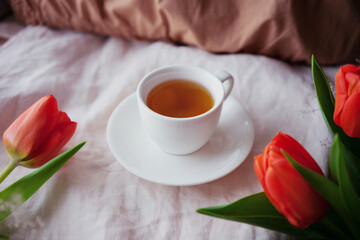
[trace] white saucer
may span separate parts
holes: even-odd
[[[245,159],[249,153],[253,144],[254,138],[254,131],[252,121],[239,102],[233,98],[229,97],[224,103],[218,126],[214,134],[206,145],[195,153],[183,156],[179,156],[171,155],[160,150],[143,129],[137,105],[136,95],[132,94],[125,99],[116,107],[109,120],[107,130],[107,138],[110,149],[117,160],[129,171],[141,178],[154,182],[167,185],[180,186],[196,185],[215,180],[224,176],[239,166]]]

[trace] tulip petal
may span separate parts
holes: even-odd
[[[3,136],[5,146],[10,156],[14,158],[21,156],[22,157],[27,156],[38,149],[49,136],[49,135],[53,130],[59,120],[59,112],[56,99],[51,94],[40,99],[31,106],[14,121],[5,132]]]
[[[347,81],[349,85],[348,92],[348,96],[354,95],[355,94],[360,91],[360,75],[355,73],[349,72],[345,75]]]
[[[290,136],[286,134],[279,132],[274,138],[272,142],[273,145],[275,145],[284,150],[298,162],[302,165],[320,174],[324,175],[321,169],[314,159],[312,157],[300,143]],[[283,153],[278,152],[278,154],[281,154],[282,158],[284,158],[282,154]]]
[[[263,184],[264,180],[265,172],[263,165],[263,160],[262,162],[263,156],[263,154],[259,155],[254,157],[254,161],[255,159],[254,164],[255,172],[258,178],[260,183]]]
[[[19,162],[19,165],[31,168],[36,168],[41,166],[51,159],[55,157],[65,144],[70,140],[74,133],[76,129],[77,123],[75,122],[64,122],[66,123],[59,124],[53,132],[49,140],[48,141],[46,146],[41,149],[42,151],[37,155],[24,160]],[[67,117],[68,118],[66,114],[62,112],[63,117]]]
[[[345,71],[349,68],[345,66],[341,66],[335,77],[335,81],[336,97],[334,115],[334,122],[338,125],[340,125],[340,116],[343,108],[348,96],[348,94],[347,87],[348,89],[347,83],[345,79]]]
[[[300,228],[307,228],[311,223],[319,221],[323,216],[327,210],[326,203],[315,191],[288,162],[283,161],[279,161],[273,166],[269,167],[265,178],[266,186],[265,191],[269,197],[269,199],[274,205],[289,221],[294,226]]]
[[[265,174],[267,166],[267,161],[266,159],[267,153],[269,150],[270,145],[266,146],[264,153],[254,157],[255,161],[254,163],[255,165],[255,170],[258,171],[259,175],[263,177]]]
[[[360,137],[360,92],[357,93],[349,97],[345,105],[341,114],[340,123],[344,131],[348,136],[353,137]]]
[[[359,84],[358,82],[359,80],[360,68],[350,64],[348,64],[341,67],[340,68],[335,77],[335,81],[336,97],[334,115],[334,121],[338,126],[342,126],[341,123],[341,119],[340,119],[346,103],[351,95],[356,93]]]

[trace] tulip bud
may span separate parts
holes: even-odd
[[[335,88],[336,96],[335,103],[334,120],[337,125],[341,127],[346,134],[351,137],[360,137],[360,68],[350,64],[341,67],[337,73],[335,79]]]
[[[41,166],[56,156],[63,146],[68,142],[75,132],[76,126],[76,122],[72,122],[65,112],[59,111],[56,100],[51,94],[40,99],[31,106],[12,123],[4,133],[3,139],[6,150],[11,159],[12,167],[16,167],[18,165],[31,168],[36,168]],[[4,180],[0,176],[0,181]]]
[[[282,150],[289,154],[293,159],[302,165],[320,174],[324,175],[322,171],[315,161],[310,155],[296,140],[289,136],[280,132],[273,139],[265,148],[264,153],[255,157],[255,172],[263,188],[265,193],[270,201],[277,210],[285,216],[292,225],[298,228],[306,228],[311,224],[320,220],[327,212],[329,205],[324,198],[319,195],[294,168],[289,162],[287,158],[283,155]]]

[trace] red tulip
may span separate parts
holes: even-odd
[[[360,68],[353,65],[348,64],[341,67],[337,73],[335,79],[335,86],[336,96],[334,116],[334,120],[337,125],[341,127],[348,136],[353,137],[360,137]]]
[[[75,132],[76,126],[76,122],[72,122],[65,112],[60,111],[58,108],[56,99],[51,95],[43,97],[36,102],[17,118],[8,128],[3,135],[3,139],[7,153],[8,153],[12,160],[13,165],[19,165],[31,168],[39,167],[56,156],[63,146],[68,142]]]
[[[288,135],[279,132],[265,148],[264,153],[255,157],[255,172],[263,188],[265,193],[270,201],[278,211],[284,215],[292,225],[298,228],[306,228],[311,224],[320,220],[326,213],[329,207],[328,203],[318,194],[294,168],[283,154],[281,150],[286,152],[296,161],[302,165],[320,174],[324,175],[322,171],[315,161],[303,147],[294,139]]]

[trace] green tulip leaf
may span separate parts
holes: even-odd
[[[335,104],[334,96],[333,95],[326,76],[319,64],[314,56],[312,56],[312,73],[316,92],[319,103],[323,114],[331,132],[334,128],[333,124],[336,124],[332,121],[330,121],[333,117],[333,115]]]
[[[360,158],[356,156],[344,146],[344,152],[345,160],[346,167],[349,173],[351,181],[356,191],[358,196],[360,196]]]
[[[36,170],[20,179],[2,191],[0,193],[0,222],[2,221],[9,215],[17,208],[29,198],[52,176],[86,143],[83,142],[68,150],[54,158]]]
[[[330,208],[325,217],[318,223],[312,224],[310,227],[315,230],[322,233],[330,239],[343,239],[341,240],[350,239],[354,239],[351,233],[348,229],[346,225],[337,212],[332,208]]]
[[[266,196],[264,192],[263,192],[248,196],[230,204],[210,207],[198,209],[197,212],[207,215],[219,218],[240,222],[245,223],[283,233],[303,238],[318,239],[326,239],[321,234],[311,228],[303,229],[299,229],[291,225],[286,218],[277,211],[273,206]]]
[[[339,185],[340,192],[349,210],[350,216],[353,216],[354,221],[358,221],[355,223],[360,227],[359,215],[360,217],[360,202],[354,188],[349,176],[345,163],[345,156],[344,147],[340,140],[339,141],[338,135],[335,135],[333,145],[331,149],[330,156],[331,161],[336,164],[336,168],[337,172],[336,172]]]
[[[346,203],[339,188],[335,183],[323,176],[303,166],[294,160],[289,154],[284,151],[282,151],[284,155],[303,178],[322,196],[327,200],[334,209],[341,217],[344,222],[354,236],[359,236],[360,232],[357,225],[355,223],[352,218]]]
[[[313,79],[317,97],[323,116],[328,128],[332,135],[339,134],[339,137],[345,146],[357,156],[360,157],[360,138],[352,138],[345,134],[341,127],[337,126],[334,121],[333,118],[335,106],[334,96],[333,95],[327,78],[325,74],[314,56],[312,56],[312,71]],[[356,166],[360,169],[360,163]],[[330,171],[333,173],[333,170]]]
[[[337,160],[334,156],[333,154],[332,156],[332,150],[330,152],[329,162],[330,174],[331,176],[330,177],[337,185],[338,183],[338,167],[337,169],[338,165]],[[335,146],[333,144],[332,148]],[[337,136],[339,135],[334,135]]]

